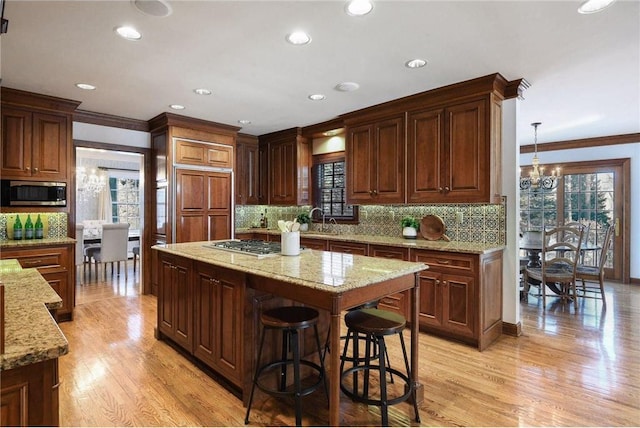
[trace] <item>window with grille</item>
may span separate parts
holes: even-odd
[[[357,221],[358,210],[357,206],[346,204],[346,176],[344,152],[314,156],[313,175],[313,184],[314,206],[321,208],[325,216],[325,220],[332,218],[339,222],[350,222]],[[314,212],[314,219],[319,221],[322,217],[318,212]]]
[[[112,211],[112,223],[129,223],[131,229],[136,230],[140,229],[140,203],[139,180],[135,179],[110,177],[109,180],[109,186],[111,195]]]

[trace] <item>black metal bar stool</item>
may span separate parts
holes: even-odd
[[[346,314],[345,321],[348,330],[341,363],[341,390],[354,401],[360,402],[381,407],[382,425],[388,427],[388,406],[402,402],[412,398],[417,423],[421,421],[411,378],[411,373],[404,340],[402,333],[406,325],[406,319],[402,316],[393,312],[377,309],[360,309]],[[399,336],[403,354],[406,372],[404,373],[387,365],[385,358],[377,358],[378,364],[372,364],[373,342],[377,341],[379,349],[377,354],[386,355],[385,337],[395,334]],[[392,398],[388,398],[386,377],[386,373],[392,373],[406,383],[403,394]],[[380,398],[369,398],[370,370],[379,370]],[[344,371],[349,341],[353,341],[352,367]],[[360,335],[367,335],[364,356],[360,357],[358,346],[360,340],[354,340]],[[357,372],[364,372],[364,378],[361,392],[358,385]],[[349,375],[353,375],[352,389],[347,388],[343,382]]]
[[[328,403],[328,390],[326,384],[326,377],[317,327],[319,315],[318,311],[312,308],[299,306],[288,306],[271,309],[263,312],[261,316],[261,322],[263,326],[256,369],[254,377],[245,419],[245,424],[249,424],[249,416],[256,386],[263,391],[276,396],[295,396],[295,409],[296,425],[300,427],[302,418],[301,405],[301,398],[315,391],[323,383]],[[260,367],[265,337],[265,331],[270,330],[282,330],[282,355],[280,360],[276,360]],[[308,360],[301,359],[299,347],[299,331],[313,326],[320,365]],[[278,389],[271,388],[260,382],[260,374],[280,366],[280,380]],[[315,383],[303,388],[300,376],[300,365],[308,366],[317,372],[318,378]],[[287,368],[289,364],[293,366],[294,381],[292,390],[287,388]],[[288,356],[290,350],[293,358]]]

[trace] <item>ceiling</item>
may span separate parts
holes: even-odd
[[[173,113],[242,127],[241,132],[257,135],[288,128],[316,124],[351,111],[423,91],[497,72],[509,80],[524,78],[531,84],[519,106],[518,121],[519,144],[532,144],[531,122],[542,121],[538,134],[538,143],[640,132],[640,2],[619,0],[601,13],[586,15],[577,14],[578,1],[375,1],[373,12],[363,17],[351,17],[344,12],[345,1],[169,1],[173,13],[164,18],[142,14],[131,1],[7,1],[4,15],[9,21],[9,32],[0,36],[2,86],[82,101],[79,109],[145,120],[169,110],[169,104],[180,103],[187,109]],[[121,39],[112,29],[122,24],[134,25],[142,34],[142,39],[134,42]],[[285,35],[296,29],[304,29],[313,37],[309,45],[295,46],[285,42]],[[338,82],[357,82],[361,87],[352,93],[334,90]],[[403,64],[414,57],[429,61],[425,68],[408,69]],[[73,86],[80,81],[98,86],[95,91],[84,91]],[[195,95],[194,88],[210,88],[211,96]],[[307,97],[316,92],[327,96],[323,101],[311,101]],[[240,119],[250,120],[252,124],[238,125]]]

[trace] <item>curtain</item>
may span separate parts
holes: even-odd
[[[108,223],[112,223],[112,203],[110,187],[111,186],[107,185],[99,192],[98,199],[98,216],[99,220],[103,220]]]

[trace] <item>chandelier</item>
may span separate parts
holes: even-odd
[[[84,197],[93,195],[94,196],[100,193],[107,185],[107,178],[105,175],[96,173],[96,169],[91,169],[88,173],[85,167],[77,167],[76,176],[76,187],[79,195],[84,196]]]
[[[548,190],[553,190],[558,186],[560,175],[560,168],[553,169],[550,176],[543,175],[544,167],[539,166],[539,160],[537,154],[537,128],[542,122],[535,122],[531,124],[534,128],[534,156],[532,160],[532,170],[530,173],[529,177],[520,177],[520,190],[526,190],[531,189],[535,190],[539,189]]]

